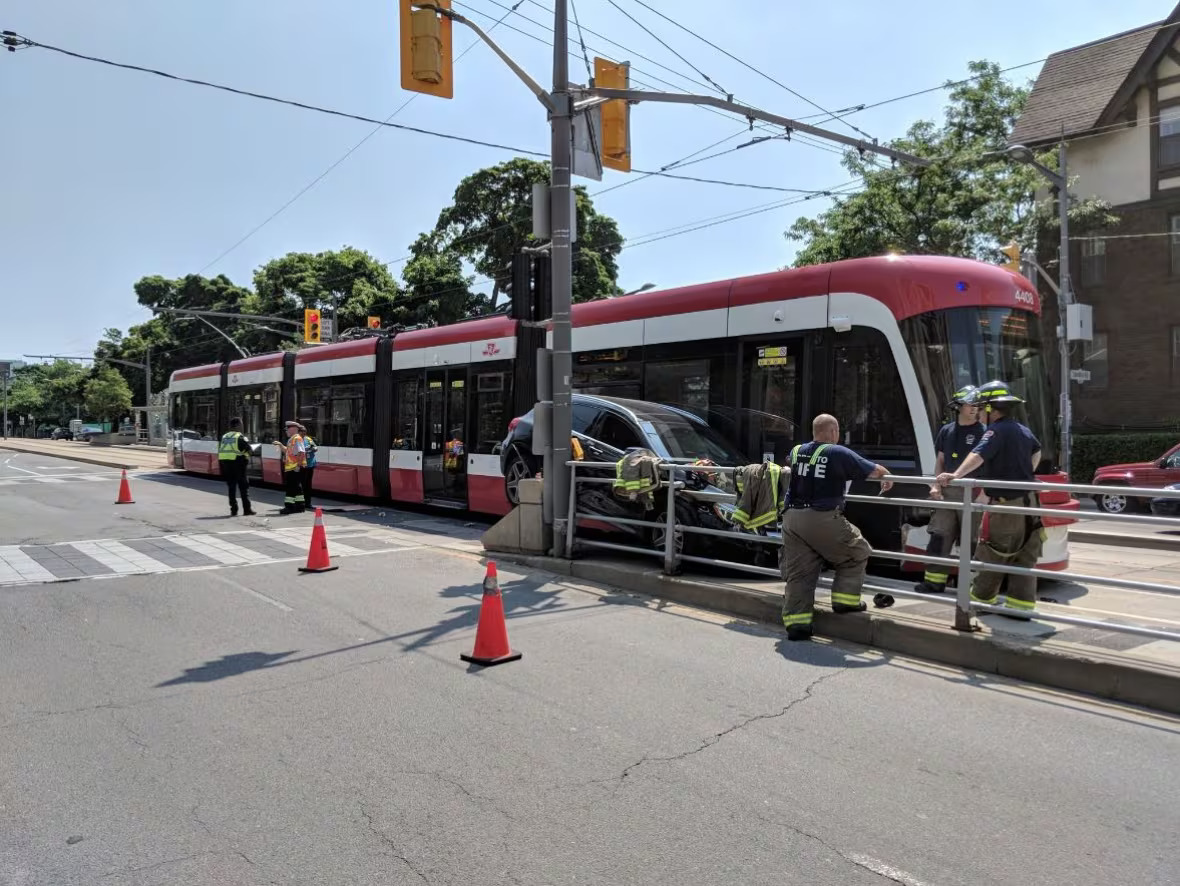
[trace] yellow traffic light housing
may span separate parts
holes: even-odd
[[[625,172],[631,172],[630,125],[630,103],[622,99],[605,101],[601,106],[601,157],[603,167]],[[594,83],[596,87],[615,89],[629,89],[629,62],[617,63],[596,57],[594,61]]]
[[[370,329],[377,330],[381,329],[381,321],[380,317],[374,316],[369,316],[367,319],[367,327]]]
[[[432,8],[420,8],[423,4],[449,10],[452,0],[398,0],[400,17],[399,39],[402,89],[449,99],[453,97],[452,20],[441,15]]]
[[[317,344],[321,342],[321,335],[320,312],[314,309],[306,309],[304,313],[304,344]]]
[[[1002,266],[1015,273],[1021,273],[1021,248],[1015,241],[1000,250],[1009,260]]]

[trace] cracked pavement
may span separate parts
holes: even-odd
[[[523,660],[481,671],[458,660],[473,644],[484,567],[460,552],[421,548],[342,561],[338,572],[302,577],[291,564],[245,566],[228,573],[174,573],[8,588],[0,597],[0,884],[30,886],[186,884],[603,884],[830,884],[836,886],[1173,882],[1180,841],[1175,830],[1177,721],[827,643],[787,644],[776,631],[500,565],[509,636]]]

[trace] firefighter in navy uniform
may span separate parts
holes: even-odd
[[[1003,381],[992,381],[977,389],[978,404],[988,412],[988,427],[980,442],[955,471],[941,473],[937,479],[942,486],[967,476],[982,466],[981,479],[1035,483],[1035,468],[1040,463],[1041,445],[1030,429],[1012,417],[1011,409],[1022,402]],[[980,562],[1030,568],[1035,566],[1042,552],[1044,532],[1039,516],[988,512],[974,558]],[[1026,616],[1036,608],[1036,576],[1009,574],[1006,606]],[[975,576],[970,595],[973,601],[990,605],[995,604],[1005,574],[987,571]],[[1039,507],[1036,492],[990,488],[983,488],[991,504],[1025,507]]]
[[[886,468],[868,461],[846,447],[839,445],[839,423],[832,415],[822,414],[813,419],[813,442],[794,447],[789,457],[790,477],[783,523],[783,573],[787,584],[782,620],[789,640],[805,640],[811,637],[816,584],[826,562],[836,571],[831,590],[832,610],[837,613],[861,612],[867,608],[861,600],[861,592],[871,547],[858,530],[845,518],[843,512],[846,490],[850,481],[881,477],[889,472]],[[886,595],[879,595],[873,601],[879,606],[891,605],[894,600]],[[893,485],[887,481],[881,484],[883,493]]]
[[[934,475],[955,471],[984,436],[985,429],[980,420],[975,386],[969,385],[955,393],[947,408],[957,410],[956,420],[943,425],[936,436],[935,444],[936,454]],[[928,528],[929,538],[926,554],[932,557],[946,557],[960,537],[961,512],[953,508],[934,509]],[[948,581],[947,566],[928,564],[922,581],[913,588],[920,593],[944,593]],[[962,501],[964,490],[958,486],[945,489],[936,482],[930,488],[930,497],[935,500],[947,500]],[[978,537],[978,523],[974,521],[972,538]]]
[[[228,432],[221,437],[218,448],[218,457],[221,473],[226,482],[230,507],[230,516],[238,516],[238,505],[236,493],[240,493],[245,516],[254,516],[249,496],[249,484],[247,472],[248,461],[251,453],[250,443],[242,432],[243,425],[241,418],[230,418]]]

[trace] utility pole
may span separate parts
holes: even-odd
[[[571,191],[572,159],[572,97],[569,90],[568,67],[568,0],[556,0],[554,16],[554,49],[551,124],[551,175],[550,198],[551,235],[550,241],[553,347],[551,362],[552,379],[549,387],[553,401],[550,446],[545,459],[549,463],[543,473],[543,502],[551,501],[553,517],[565,516],[571,492],[568,468],[572,430],[572,332],[571,315],[572,293],[572,260],[571,237],[574,210]],[[555,531],[553,544],[556,557],[564,555],[565,533]]]
[[[554,554],[563,555],[564,533],[557,531],[566,518],[571,490],[568,471],[571,431],[572,334],[571,323],[572,279],[572,247],[575,219],[571,183],[575,158],[573,142],[575,114],[603,113],[596,108],[617,99],[629,104],[646,101],[706,105],[732,113],[752,123],[757,120],[784,127],[786,133],[799,132],[922,168],[931,161],[868,140],[849,137],[733,101],[734,98],[596,87],[585,88],[569,83],[568,54],[568,0],[555,0],[553,82],[551,91],[539,85],[476,25],[451,9],[451,0],[398,0],[400,23],[401,84],[404,89],[448,99],[454,95],[452,25],[457,22],[471,29],[503,60],[548,111],[551,128],[551,180],[548,194],[553,344],[548,359],[550,384],[544,385],[552,404],[547,423],[542,420],[544,401],[539,404],[535,435],[539,445],[544,445],[543,508],[545,523],[554,528]],[[595,138],[593,120],[588,120],[591,142],[599,141],[597,165],[630,172],[629,112],[613,114],[610,137]],[[626,63],[616,65],[611,80],[629,84]],[[605,158],[608,141],[612,146],[610,163]]]
[[[1068,475],[1071,469],[1072,435],[1071,431],[1072,415],[1069,344],[1067,330],[1068,307],[1073,301],[1073,291],[1070,273],[1070,252],[1068,208],[1069,204],[1066,143],[1063,138],[1059,147],[1059,175],[1058,196],[1060,227],[1059,285],[1059,337],[1061,388],[1061,450],[1060,459],[1063,471]]]
[[[0,384],[3,388],[3,425],[2,427],[3,439],[7,439],[8,435],[8,392],[9,378],[11,371],[11,365],[8,361],[0,362]]]

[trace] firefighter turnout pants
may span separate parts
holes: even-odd
[[[934,510],[928,527],[929,540],[926,551],[927,556],[936,557],[947,557],[960,538],[962,511],[948,508],[938,508]],[[948,581],[948,569],[947,565],[928,564],[923,577],[924,582],[940,590],[945,589]],[[942,492],[944,500],[950,502],[961,502],[967,490],[961,487],[945,487]],[[978,511],[972,511],[972,540],[978,539],[982,514]]]
[[[840,510],[821,511],[808,508],[790,508],[784,513],[782,563],[781,571],[786,583],[783,622],[786,627],[798,626],[809,628],[812,624],[816,585],[826,562],[835,570],[831,596],[833,605],[856,607],[861,601],[861,592],[871,548],[858,529],[847,520]]]
[[[988,513],[987,525],[976,549],[975,560],[985,563],[1033,568],[1041,556],[1045,535],[1040,519],[1033,515]],[[996,572],[982,572],[974,577],[970,596],[973,601],[990,605],[995,603],[1004,577],[1008,580],[1007,607],[1023,611],[1033,611],[1036,603],[1036,577],[1028,575],[1006,575]],[[997,498],[991,500],[992,504],[1018,506],[1039,507],[1038,497],[1030,492],[1027,497]]]

